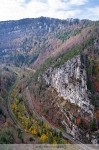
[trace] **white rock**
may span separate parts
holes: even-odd
[[[46,81],[47,84],[52,86],[59,94],[61,96],[65,99],[71,102],[72,103],[77,104],[82,109],[86,112],[90,113],[91,115],[93,114],[92,111],[93,107],[90,102],[90,100],[88,96],[87,82],[86,79],[87,79],[85,70],[83,69],[82,71],[81,66],[80,56],[79,55],[69,60],[59,68],[52,68],[52,67],[49,69],[47,71],[44,75],[44,77]]]

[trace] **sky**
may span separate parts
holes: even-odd
[[[43,16],[46,17],[57,18],[62,19],[73,18],[86,19],[95,20],[99,20],[99,0],[0,0],[0,21],[13,20],[17,20],[25,18],[35,18]]]

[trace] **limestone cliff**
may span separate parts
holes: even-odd
[[[87,88],[87,81],[86,72],[84,68],[82,68],[80,57],[79,55],[69,60],[63,64],[60,68],[56,68],[52,67],[45,72],[44,77],[46,81],[46,83],[55,89],[59,95],[60,96],[74,104],[81,108],[81,110],[90,114],[93,115],[93,111],[94,107],[91,104],[90,93]]]

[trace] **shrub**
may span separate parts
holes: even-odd
[[[13,144],[14,142],[14,137],[10,129],[6,129],[4,132],[4,130],[0,132],[0,144]]]

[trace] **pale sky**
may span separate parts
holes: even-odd
[[[24,18],[34,18],[43,16],[46,17],[57,18],[62,19],[73,18],[86,19],[95,20],[99,20],[99,0],[0,0],[0,21],[12,20],[16,20]]]

